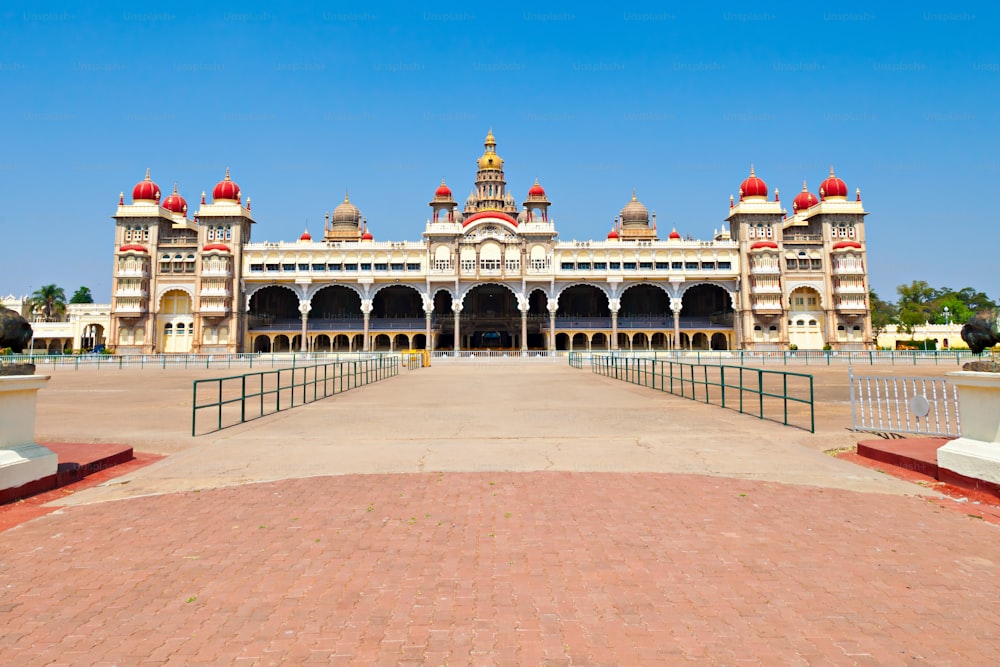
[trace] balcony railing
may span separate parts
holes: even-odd
[[[119,288],[115,291],[114,296],[120,298],[144,298],[148,296],[147,290],[140,288]]]

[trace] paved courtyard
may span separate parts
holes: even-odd
[[[845,368],[817,368],[817,434],[812,434],[571,369],[562,363],[440,364],[216,434],[190,439],[191,378],[221,375],[218,371],[58,371],[40,397],[38,439],[128,443],[166,458],[86,490],[63,494],[53,512],[0,534],[0,653],[8,664],[313,664],[542,665],[758,664],[995,665],[1000,649],[1000,527],[934,501],[933,492],[823,453],[852,443]]]

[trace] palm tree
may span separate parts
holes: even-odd
[[[62,316],[66,309],[66,297],[63,289],[54,284],[44,285],[30,296],[32,313],[42,316],[43,321],[56,321]]]

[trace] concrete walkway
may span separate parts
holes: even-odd
[[[163,427],[157,438],[173,437],[172,455],[150,468],[68,498],[65,502],[78,504],[136,496],[321,475],[458,471],[670,472],[723,476],[871,492],[912,494],[919,490],[914,486],[823,454],[815,443],[829,441],[829,431],[817,435],[590,374],[556,361],[480,364],[444,363],[209,435],[190,438],[190,404],[160,403],[152,417]],[[154,395],[125,391],[115,399],[115,407],[126,415],[107,436],[130,443],[147,435],[144,404],[159,402]],[[162,379],[181,382],[189,391],[190,379],[183,375]],[[105,375],[101,381],[115,381],[118,377]]]
[[[204,438],[189,437],[190,376],[176,373],[57,375],[41,397],[40,433],[51,439],[116,440],[169,455],[157,464],[59,500],[58,509],[0,534],[0,654],[7,665],[675,665],[989,665],[1000,661],[1000,527],[932,501],[917,487],[828,456],[821,450],[844,439],[846,379],[832,372],[819,383],[823,406],[815,436],[550,363],[463,366],[442,364]]]

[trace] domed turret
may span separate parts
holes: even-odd
[[[536,178],[534,185],[529,189],[528,194],[529,197],[537,197],[544,198],[546,195],[545,191],[539,183],[538,179]]]
[[[490,129],[484,143],[485,148],[484,153],[480,158],[478,162],[479,170],[502,170],[503,166],[503,161],[496,153],[496,142],[491,129]]]
[[[187,205],[185,199],[179,195],[176,182],[175,182],[173,193],[168,196],[161,204],[163,208],[169,210],[174,213],[179,214],[186,215],[187,209]]]
[[[299,238],[299,241],[303,242],[307,242],[312,241],[312,237],[308,230],[306,229]]]
[[[444,198],[448,199],[452,198],[452,192],[446,184],[443,178],[441,183],[436,190],[434,194],[435,198]]]
[[[145,178],[134,186],[132,193],[133,203],[144,202],[157,202],[160,197],[160,191],[159,187],[155,182],[151,181],[150,175],[150,171],[147,167]]]
[[[634,190],[632,198],[621,211],[621,217],[624,228],[632,228],[639,227],[648,228],[649,224],[649,214],[648,210],[642,203],[638,201]]]
[[[677,241],[681,240],[682,237],[676,229],[673,229],[670,233],[668,239],[671,241]]]
[[[831,164],[829,177],[824,180],[820,186],[820,197],[825,200],[827,199],[838,200],[846,200],[848,193],[847,186],[843,180],[835,176],[833,167]]]
[[[804,180],[802,191],[793,199],[793,209],[797,211],[802,211],[812,207],[818,203],[818,199],[810,192],[809,192],[805,181]]]
[[[332,220],[335,225],[351,224],[356,226],[360,222],[361,214],[358,208],[350,202],[349,195],[345,192],[345,197],[342,203],[337,206],[334,210]]]
[[[225,176],[223,180],[216,184],[213,190],[213,202],[228,201],[239,202],[240,198],[240,188],[235,182],[231,180],[229,168],[227,167]]]
[[[744,180],[740,186],[740,200],[757,200],[766,199],[768,192],[767,184],[760,178],[755,175],[753,165],[751,165],[749,177]]]

